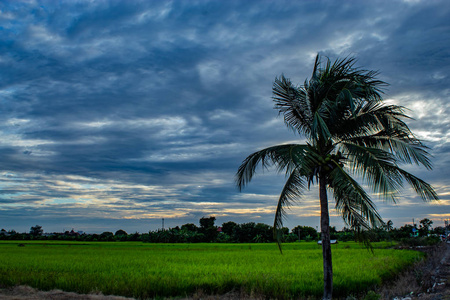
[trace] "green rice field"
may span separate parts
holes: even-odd
[[[313,242],[292,243],[283,245],[282,255],[275,244],[152,244],[136,242],[70,242],[48,241],[1,241],[0,246],[0,286],[28,285],[43,290],[59,289],[81,293],[99,292],[143,299],[188,296],[200,291],[207,294],[223,294],[232,290],[274,298],[287,298],[320,297],[323,289],[322,276],[322,256],[320,246]],[[422,258],[423,254],[414,251],[386,249],[388,244],[376,243],[373,253],[356,243],[348,242],[332,245],[334,276],[334,296],[343,296],[362,292],[392,278],[407,266]]]

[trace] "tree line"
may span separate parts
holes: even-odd
[[[62,233],[44,233],[42,226],[37,225],[30,228],[30,233],[18,233],[13,230],[9,231],[2,229],[0,235],[0,240],[62,240],[85,241],[138,241],[156,243],[208,243],[212,242],[221,243],[266,243],[275,242],[272,226],[262,223],[249,222],[240,224],[230,221],[224,223],[220,226],[215,225],[216,218],[212,216],[200,218],[198,225],[190,223],[167,229],[160,229],[146,233],[128,233],[121,229],[114,233],[107,231],[100,234],[89,234],[72,231],[66,231]],[[425,217],[415,226],[407,224],[399,228],[394,228],[391,220],[384,225],[365,232],[371,241],[399,241],[403,239],[426,237],[430,235],[438,236],[445,234],[445,227],[432,227],[433,221]],[[321,239],[319,232],[314,227],[298,225],[291,230],[286,227],[282,227],[282,242],[308,241],[317,241]],[[332,240],[343,241],[353,241],[358,240],[358,233],[346,227],[339,231],[334,227],[330,227],[330,236]]]

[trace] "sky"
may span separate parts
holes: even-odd
[[[128,232],[145,232],[161,228],[163,217],[166,229],[188,223],[198,224],[200,217],[216,216],[216,226],[229,221],[273,224],[275,206],[286,178],[272,169],[259,173],[241,193],[235,186],[235,174],[242,161],[250,154],[265,147],[288,142],[304,142],[304,137],[289,130],[273,108],[272,87],[275,78],[283,74],[299,86],[311,75],[315,56],[319,54],[332,60],[349,56],[357,57],[356,67],[380,71],[378,78],[390,84],[384,91],[384,101],[406,107],[412,119],[407,121],[414,134],[429,147],[434,167],[432,171],[412,166],[403,166],[409,171],[432,184],[441,199],[438,203],[423,202],[406,184],[398,203],[389,203],[374,197],[378,210],[385,221],[392,220],[395,228],[429,217],[437,227],[450,217],[450,74],[450,2],[429,0],[399,1],[195,1],[0,1],[0,228],[27,233],[33,225],[42,225],[45,232],[59,232],[72,229],[92,233],[122,229]],[[288,212],[285,225],[292,229],[295,225],[319,226],[318,190],[315,185]],[[330,200],[331,224],[339,229],[345,226]]]

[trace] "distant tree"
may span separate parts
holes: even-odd
[[[213,216],[209,216],[211,217],[202,217],[199,222],[200,224],[200,228],[204,229],[207,228],[213,227],[215,223],[216,218]]]
[[[285,227],[280,227],[282,228],[279,228],[280,233],[281,231],[281,236],[285,236],[289,234],[289,228]]]
[[[201,242],[205,240],[205,235],[203,233],[197,232],[188,232],[188,233],[186,237],[187,242],[193,243],[197,243]]]
[[[420,236],[427,236],[430,229],[431,229],[431,225],[433,224],[433,221],[427,218],[423,218],[425,219],[420,220],[419,232]]]
[[[236,226],[238,226],[238,224],[232,221],[230,221],[222,224],[222,232],[226,234],[231,237],[233,235],[233,231]]]
[[[355,239],[355,232],[351,228],[345,227],[344,227],[341,232],[339,232],[338,236],[338,240],[343,241],[350,241]]]
[[[432,230],[433,235],[434,234],[438,234],[440,235],[445,234],[445,228],[441,226],[436,226],[438,227],[434,227]]]
[[[264,243],[273,241],[273,227],[263,223],[257,223],[255,226],[255,235],[260,237],[257,240],[257,242],[264,242]]]
[[[315,228],[308,226],[297,226],[292,229],[292,233],[297,236],[297,240],[299,236],[301,238],[299,239],[305,240],[308,235],[311,239],[316,239],[316,238],[318,234],[317,230]]]
[[[260,234],[256,234],[254,238],[253,237],[252,241],[258,243],[263,243],[264,241],[264,239],[262,235]]]
[[[399,240],[405,238],[410,238],[413,233],[413,228],[417,228],[416,227],[409,224],[405,224],[405,225],[399,228],[395,229],[395,228],[391,230],[390,234],[394,240]]]
[[[111,232],[103,232],[100,236],[101,240],[106,241],[113,241],[114,239],[114,234]]]
[[[42,226],[38,225],[31,227],[30,230],[30,235],[37,237],[35,236],[40,236],[44,233],[43,232]]]
[[[233,236],[235,240],[241,243],[247,243],[252,242],[255,236],[256,236],[255,225],[257,225],[253,222],[249,222],[247,223],[243,223],[238,225],[233,228]]]
[[[216,238],[218,233],[217,231],[217,227],[215,226],[214,225],[216,218],[213,216],[211,216],[207,218],[203,216],[200,220],[200,225],[199,232],[205,235],[205,242],[211,242],[215,241]]]
[[[127,232],[121,229],[120,229],[116,231],[114,235],[114,239],[118,241],[127,241],[129,237],[128,236]]]
[[[184,231],[196,232],[198,231],[198,227],[194,224],[192,223],[189,223],[185,224],[181,226],[181,230]]]
[[[141,237],[139,233],[137,232],[134,233],[129,235],[127,235],[127,241],[136,241],[140,240],[140,236]]]
[[[392,220],[388,220],[385,225],[384,227],[387,231],[391,231],[393,228],[393,224]]]
[[[127,232],[121,229],[120,229],[116,231],[114,235],[117,236],[126,236],[128,235]]]

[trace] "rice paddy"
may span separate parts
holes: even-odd
[[[275,244],[152,244],[136,242],[77,242],[37,241],[1,241],[0,246],[0,286],[28,285],[43,290],[59,289],[81,293],[100,291],[104,294],[121,295],[140,299],[189,296],[200,290],[208,294],[223,294],[232,290],[274,298],[287,298],[320,297],[322,293],[322,259],[321,248],[314,242],[284,244],[282,255]],[[356,243],[349,242],[333,245],[334,295],[338,297],[363,292],[393,277],[407,266],[420,259],[424,255],[416,251],[386,249],[387,244],[379,243],[373,253]]]

